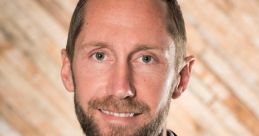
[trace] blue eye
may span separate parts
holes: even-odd
[[[102,52],[96,52],[94,55],[95,59],[99,61],[100,61],[104,60],[105,56],[106,55]]]
[[[150,63],[152,60],[153,62],[153,60],[152,56],[148,55],[144,55],[143,57],[142,55],[142,62],[146,63]]]

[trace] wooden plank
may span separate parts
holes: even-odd
[[[259,0],[253,0],[246,1],[238,0],[213,0],[209,1],[205,0],[188,1],[184,0],[179,0],[184,13],[188,37],[188,53],[193,53],[197,58],[189,88],[179,99],[173,100],[167,121],[168,127],[174,130],[180,135],[190,135],[194,136],[207,135],[259,135],[257,127],[259,123],[259,65],[257,64],[259,59],[259,15]],[[60,49],[65,47],[69,21],[77,0],[69,0],[65,1],[59,0],[41,0],[37,1],[33,0],[15,0],[11,1],[5,0],[0,0],[0,7],[1,9],[0,20],[0,134],[17,135],[83,135],[75,116],[73,105],[73,94],[67,93],[62,85],[59,73],[61,64],[60,53]]]

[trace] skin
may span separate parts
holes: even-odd
[[[181,66],[179,74],[174,69],[175,57],[175,48],[173,39],[168,33],[166,29],[166,6],[163,2],[155,0],[125,0],[121,1],[115,0],[88,0],[85,17],[87,20],[84,24],[75,44],[75,50],[73,63],[70,62],[66,53],[65,49],[62,49],[62,55],[63,65],[61,71],[61,75],[65,88],[72,93],[76,89],[77,98],[85,112],[88,112],[96,121],[99,128],[101,128],[104,134],[108,134],[110,125],[119,126],[126,126],[130,132],[135,130],[151,120],[160,110],[166,106],[169,98],[177,98],[183,93],[187,86],[194,61],[194,57],[190,56],[186,57],[184,62]],[[146,104],[151,110],[147,113],[141,113],[137,116],[124,118],[112,116],[107,116],[98,109],[89,110],[88,102],[93,99],[101,99],[110,96],[119,101],[130,99],[136,99]],[[123,108],[119,109],[110,107],[106,110],[113,112],[137,112],[132,109]],[[96,53],[103,53],[103,59],[96,58]],[[148,61],[142,61],[148,56]]]

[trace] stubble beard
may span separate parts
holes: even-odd
[[[98,125],[91,112],[85,112],[85,111],[82,107],[79,101],[75,91],[74,99],[75,109],[76,114],[79,122],[83,131],[86,136],[158,136],[162,135],[163,126],[167,117],[170,105],[170,98],[168,98],[167,104],[157,112],[155,116],[148,122],[141,126],[134,132],[130,131],[128,128],[121,126],[123,127],[115,126],[110,126],[110,130],[108,134],[103,134],[101,129]],[[107,97],[103,99],[105,100],[90,100],[88,104],[89,108],[88,107],[88,111],[91,111],[98,106],[102,106],[105,107],[110,106],[116,109],[117,107],[117,109],[121,107],[128,107],[131,109],[141,109],[143,113],[149,114],[148,113],[150,112],[150,108],[145,104],[141,102],[134,100],[125,100],[123,103],[117,102],[114,101],[116,100],[111,97]],[[130,134],[128,133],[126,132],[130,132]]]

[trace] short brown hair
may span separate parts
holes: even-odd
[[[164,0],[166,3],[168,7],[168,23],[167,25],[168,31],[171,35],[175,42],[176,48],[176,68],[174,69],[178,70],[179,64],[181,64],[186,54],[186,39],[187,41],[186,34],[185,25],[181,10],[177,0]],[[79,1],[74,11],[71,21],[69,30],[67,43],[66,47],[66,51],[71,62],[73,61],[74,51],[75,42],[81,30],[82,25],[84,22],[84,12],[87,5],[87,0],[79,0]]]

